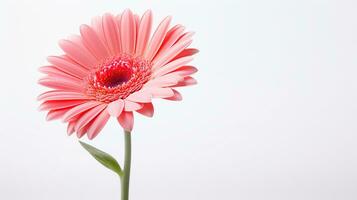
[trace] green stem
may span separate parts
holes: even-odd
[[[121,200],[128,200],[129,196],[129,184],[130,176],[131,158],[131,132],[129,131],[124,131],[125,145],[125,152],[124,163],[123,174],[121,177]]]

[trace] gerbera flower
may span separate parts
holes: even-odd
[[[171,17],[166,17],[158,26],[151,37],[152,19],[152,14],[150,10],[146,11],[141,18],[129,10],[125,10],[122,14],[115,16],[108,14],[93,19],[91,25],[81,25],[80,34],[60,41],[59,45],[64,52],[64,55],[48,57],[49,66],[40,67],[40,71],[47,75],[38,81],[42,85],[52,89],[43,93],[38,98],[42,103],[39,109],[48,111],[47,120],[61,119],[68,124],[67,131],[69,135],[75,132],[79,138],[86,134],[90,140],[97,136],[111,116],[115,117],[123,128],[128,131],[132,131],[134,120],[133,111],[149,117],[153,116],[154,110],[151,98],[160,98],[177,101],[181,99],[181,95],[175,88],[194,84],[197,82],[190,76],[198,70],[194,67],[187,65],[193,59],[192,55],[199,51],[193,48],[188,48],[192,41],[193,32],[185,32],[183,25],[176,25],[169,29]]]

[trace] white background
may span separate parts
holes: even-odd
[[[118,200],[120,196],[119,179],[110,171],[101,166],[80,147],[76,138],[66,136],[66,126],[58,121],[45,122],[45,113],[38,111],[36,97],[44,88],[36,84],[40,75],[37,71],[38,67],[46,64],[46,56],[61,53],[56,41],[78,31],[79,24],[88,23],[92,17],[107,12],[118,13],[127,8],[141,14],[148,8],[153,9],[156,25],[165,15],[173,15],[173,24],[179,23],[196,32],[194,46],[201,50],[193,62],[199,69],[197,86],[181,89],[185,101],[175,102],[155,101],[156,114],[152,119],[136,116],[133,134],[133,154],[131,188],[131,199],[180,200],[347,200],[357,200],[357,68],[357,1],[319,0],[184,1],[95,1],[62,0],[54,1],[5,1],[0,2],[0,158],[0,200],[61,200],[65,199],[108,200]],[[113,118],[92,144],[114,155],[121,163],[123,147],[122,130]]]

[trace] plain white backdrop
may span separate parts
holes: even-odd
[[[184,1],[111,1],[107,0],[95,1],[64,0],[52,1],[2,1],[0,3],[0,168],[0,200],[50,200],[77,199],[96,200],[100,199],[117,200],[121,197],[118,177],[100,165],[82,149],[75,138],[66,136],[66,125],[58,121],[46,122],[44,113],[37,110],[39,104],[35,98],[45,89],[36,84],[40,75],[36,68],[46,64],[46,56],[61,53],[57,41],[79,31],[79,25],[90,22],[92,17],[106,12],[119,13],[127,7],[140,14],[150,8],[154,13],[155,25],[166,15],[173,15],[173,24],[179,23],[196,32],[193,45],[201,50],[192,63],[200,69],[196,76],[199,85],[181,89],[184,98],[182,102],[155,101],[155,114],[152,119],[136,115],[133,136],[133,155],[130,194],[132,200],[154,199],[159,200],[308,200],[357,200],[357,19],[357,1],[320,0]],[[97,138],[90,143],[112,154],[121,162],[123,149],[122,129],[113,118]]]

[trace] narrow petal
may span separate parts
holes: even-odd
[[[120,50],[119,44],[120,46],[119,38],[117,37],[118,33],[116,22],[114,18],[111,14],[105,14],[102,19],[103,20],[102,25],[103,23],[103,28],[107,44],[111,52],[111,55],[118,55]]]
[[[97,106],[104,103],[94,101],[90,101],[85,103],[74,107],[67,112],[63,117],[63,121],[65,122],[69,121],[80,114],[93,108]]]
[[[136,31],[135,20],[132,12],[128,9],[126,10],[125,10],[121,18],[121,30],[120,28],[121,36],[122,50],[125,54],[126,53],[132,54],[134,51],[136,40],[135,42],[136,36]]]
[[[51,77],[58,77],[72,79],[78,81],[82,80],[81,78],[77,77],[65,72],[64,71],[59,69],[58,67],[54,66],[43,66],[39,68],[39,70],[40,72],[47,75]]]
[[[133,112],[122,112],[120,116],[117,118],[119,123],[123,128],[123,129],[127,131],[131,131],[133,128],[134,121]]]
[[[80,85],[83,81],[80,79],[79,79],[76,77],[69,75],[64,72],[61,73],[63,74],[51,74],[44,77],[41,79],[46,79],[59,81],[70,82]]]
[[[145,103],[143,107],[139,110],[137,110],[137,112],[143,115],[148,117],[152,117],[154,113],[154,108],[152,103]]]
[[[109,54],[104,44],[95,31],[90,26],[86,25],[82,25],[80,28],[80,30],[83,40],[85,46],[95,55],[98,60],[102,60],[106,58]]]
[[[78,130],[82,128],[86,125],[104,110],[107,106],[106,104],[101,104],[89,110],[83,114],[84,115],[80,117],[76,123],[75,128],[75,130]]]
[[[80,93],[76,92],[59,90],[51,90],[53,91],[48,91],[43,93],[40,95],[39,95],[37,99],[40,101],[58,100],[77,100],[81,99],[84,100],[88,99],[88,97]]]
[[[160,58],[158,58],[156,62],[155,62],[153,66],[153,70],[159,68],[167,63],[171,60],[187,47],[192,43],[192,40],[188,39],[190,40],[184,41],[182,43],[178,43],[173,46],[164,53],[163,54]]]
[[[50,56],[48,57],[47,58],[48,62],[49,62],[57,67],[61,70],[67,73],[80,79],[87,76],[89,72],[88,73],[88,69],[84,68],[81,66],[77,64],[74,64],[67,60],[66,58],[58,56]]]
[[[109,114],[114,117],[118,117],[121,113],[123,111],[124,105],[124,101],[122,99],[118,99],[118,100],[112,102],[108,104],[108,105],[107,109]]]
[[[73,134],[75,132],[74,125],[75,127],[75,123],[76,122],[72,121],[68,123],[67,128],[67,133],[69,136]]]
[[[180,58],[188,56],[191,56],[199,52],[199,50],[194,48],[188,48],[186,49],[185,49],[178,54],[177,56],[172,59],[173,60],[179,59]]]
[[[72,108],[70,107],[71,108],[66,108],[54,110],[51,110],[47,113],[46,120],[50,121],[51,120],[59,119],[67,112]]]
[[[136,42],[134,48],[134,53],[135,51],[137,41],[138,33],[140,22],[140,16],[136,14],[134,14],[135,29],[136,30],[135,39]]]
[[[136,92],[135,92],[129,95],[126,99],[127,100],[134,102],[144,103],[148,103],[151,102],[151,97],[150,93],[146,92],[148,91],[141,90]]]
[[[197,72],[198,71],[197,68],[196,68],[192,66],[183,66],[179,68],[170,73],[171,74],[176,74],[182,76],[186,76],[191,75]]]
[[[98,17],[94,17],[91,22],[91,25],[93,29],[97,34],[99,38],[102,42],[104,45],[104,46],[107,50],[108,53],[109,51],[108,46],[106,41],[105,34],[103,29],[102,18],[101,16],[96,16]]]
[[[77,62],[82,66],[88,69],[92,68],[93,67],[97,64],[97,61],[95,57],[86,49],[81,47],[77,44],[71,41],[67,40],[61,40],[59,43],[60,46],[65,53],[71,58]]]
[[[56,89],[60,89],[76,91],[82,91],[82,87],[80,82],[64,78],[65,77],[53,77],[47,76],[47,77],[39,79],[38,83],[41,85],[51,88]]]
[[[153,98],[166,98],[171,97],[175,94],[174,93],[171,88],[150,88],[150,93],[152,94]]]
[[[184,27],[180,25],[176,25],[170,29],[167,33],[165,38],[162,44],[162,45],[159,50],[153,61],[154,62],[156,62],[157,59],[171,47],[172,47],[175,42],[177,41],[184,31],[185,27]]]
[[[171,97],[165,98],[163,99],[174,101],[181,101],[182,100],[182,96],[177,90],[173,89],[172,90],[174,93],[175,94]]]
[[[152,23],[152,14],[151,10],[149,10],[145,12],[140,22],[137,39],[136,50],[136,55],[140,55],[139,56],[143,55],[145,50],[147,46],[148,41],[151,33]]]
[[[155,71],[154,72],[152,76],[154,77],[158,77],[164,75],[177,69],[185,65],[194,59],[192,58],[194,57],[184,57],[173,61],[169,63],[164,66],[163,66]]]
[[[90,127],[89,127],[87,135],[90,140],[97,136],[99,132],[103,129],[108,120],[109,120],[110,116],[106,111],[102,111],[94,120]]]
[[[124,110],[127,111],[133,111],[141,109],[143,106],[143,104],[142,103],[138,103],[130,101],[126,99],[124,104],[125,106]]]
[[[171,18],[172,17],[168,16],[162,21],[156,30],[152,37],[148,47],[146,50],[145,55],[144,57],[148,60],[152,60],[156,54],[160,47],[164,39],[170,24]]]
[[[160,77],[158,77],[147,82],[144,86],[145,87],[166,87],[170,86],[175,85],[181,80],[183,79],[183,77],[176,74],[168,74]]]
[[[77,134],[78,139],[79,138],[82,138],[87,132],[90,126],[90,124],[87,124],[87,125],[83,127],[78,130],[76,130]]]
[[[171,87],[180,87],[193,85],[197,84],[197,81],[193,78],[189,76],[187,77],[185,77],[183,81],[181,81],[177,84]]]
[[[122,48],[123,50],[122,46],[121,31],[121,22],[122,14],[118,14],[116,17],[117,31],[118,29],[117,33],[117,37],[119,42],[119,52],[122,52]]]
[[[192,38],[192,36],[196,33],[192,32],[187,32],[182,35],[180,37],[175,43],[175,44],[178,43],[179,43],[188,39]]]
[[[72,107],[78,105],[79,105],[86,102],[86,100],[57,100],[53,101],[48,101],[44,102],[40,105],[39,110],[52,110],[65,108]]]
[[[77,129],[74,127],[74,129],[78,138],[82,138],[88,131],[89,128],[93,122],[93,120],[91,120],[88,124],[83,127],[79,129]],[[78,122],[78,118],[79,119],[87,112],[85,112],[80,114],[77,116],[73,118],[75,119],[72,119],[76,122],[75,123],[74,125],[75,127]]]

